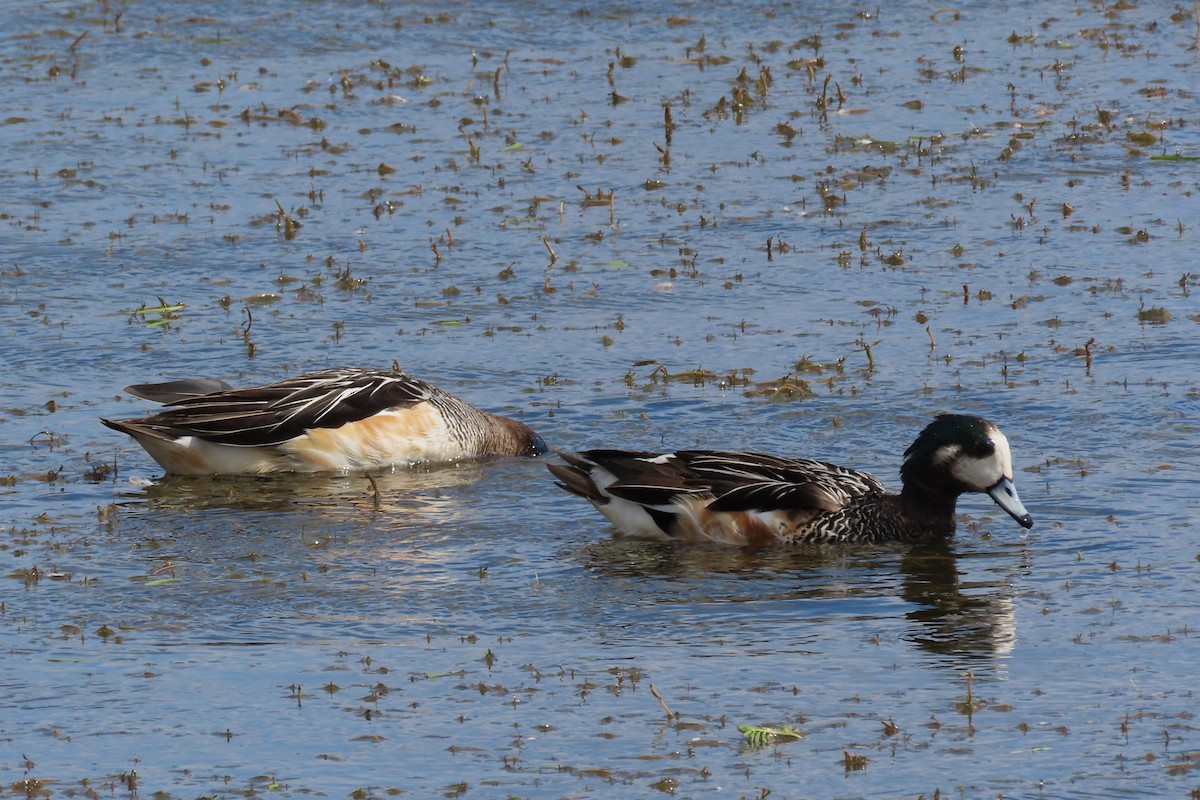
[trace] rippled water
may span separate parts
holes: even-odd
[[[1181,796],[1200,787],[1195,727],[1198,342],[1196,35],[1191,8],[1113,4],[901,5],[886,9],[729,3],[561,7],[553,4],[51,3],[11,8],[0,54],[0,289],[4,534],[0,539],[0,786],[15,796],[247,794],[482,797],[645,796]],[[753,552],[615,540],[601,517],[556,489],[539,461],[505,461],[379,477],[377,496],[364,478],[164,479],[144,452],[95,421],[146,408],[118,392],[126,383],[203,374],[245,384],[330,365],[389,365],[392,360],[479,405],[527,420],[555,447],[736,447],[817,456],[872,470],[894,486],[901,453],[931,414],[952,409],[998,420],[1014,445],[1021,495],[1038,523],[1026,536],[983,497],[964,498],[959,536],[947,547],[806,548]],[[751,748],[736,727],[787,724],[802,730],[802,740]]]

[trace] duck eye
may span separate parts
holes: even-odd
[[[994,454],[995,450],[995,445],[993,441],[988,439],[978,445],[972,449],[972,456],[979,458],[985,458]]]

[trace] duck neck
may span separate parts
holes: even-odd
[[[948,536],[954,532],[956,526],[955,517],[958,492],[934,489],[918,481],[908,481],[904,485],[900,495],[900,500],[905,514],[917,522],[924,529],[935,535]]]

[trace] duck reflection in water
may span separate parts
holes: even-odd
[[[359,518],[369,512],[382,512],[396,522],[427,514],[440,523],[451,524],[464,518],[475,518],[479,515],[445,491],[478,484],[490,469],[504,469],[499,463],[465,462],[440,468],[413,468],[394,472],[333,475],[305,473],[284,473],[265,476],[186,476],[166,475],[153,480],[142,480],[123,491],[120,505],[133,512],[142,507],[152,512],[175,511],[189,512],[204,509],[294,512],[298,509],[315,510],[325,520]]]
[[[964,659],[988,659],[1007,654],[1015,644],[1016,632],[1012,590],[1004,574],[1024,566],[1009,549],[968,549],[951,540],[917,544],[853,545],[815,545],[806,547],[750,549],[621,538],[589,544],[583,549],[585,566],[609,580],[626,578],[636,582],[639,605],[672,607],[697,623],[709,616],[714,622],[744,621],[747,626],[787,624],[807,648],[840,620],[854,620],[857,630],[864,625],[890,630],[898,608],[892,600],[903,601],[907,631],[902,638],[957,665]],[[805,621],[818,627],[803,628]]]

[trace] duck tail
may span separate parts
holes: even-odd
[[[124,387],[125,392],[136,397],[165,405],[173,405],[182,401],[218,392],[233,390],[235,387],[223,381],[215,379],[187,379],[158,383],[136,384]]]
[[[174,437],[157,428],[141,424],[142,420],[113,420],[105,418],[100,418],[100,422],[110,428],[138,439],[139,437],[167,441],[173,441]]]
[[[547,463],[547,468],[557,480],[556,484],[564,490],[588,500],[594,503],[602,505],[608,503],[610,498],[602,492],[591,477],[591,470],[595,465],[575,455],[556,451],[556,455],[563,459],[566,464]]]

